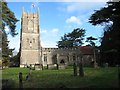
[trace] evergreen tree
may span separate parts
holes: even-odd
[[[0,21],[0,25],[2,25],[0,27],[1,31],[2,35],[1,33],[2,37],[1,35],[2,39],[1,43],[2,42],[1,44],[3,45],[1,45],[2,47],[2,54],[3,62],[2,60],[3,65],[7,66],[9,63],[9,59],[12,54],[12,51],[15,49],[9,49],[8,45],[9,43],[9,41],[7,39],[7,35],[5,30],[5,26],[8,26],[10,31],[9,33],[14,37],[16,34],[17,36],[16,29],[15,31],[17,21],[18,21],[15,17],[14,13],[8,8],[7,4],[8,3],[3,0],[0,2],[1,10],[2,8],[1,12],[2,10],[1,14],[1,18],[2,17]]]
[[[62,36],[60,41],[58,41],[58,47],[61,48],[69,48],[81,46],[83,44],[82,40],[84,40],[85,32],[85,30],[83,29],[78,28],[74,29],[71,33],[65,34],[64,34],[63,38]],[[77,76],[77,65],[76,55],[73,55],[73,70],[74,74],[73,72],[74,76]],[[82,62],[77,64],[80,66],[79,67],[79,73],[82,78],[84,75],[83,67]]]
[[[89,42],[91,46],[95,46],[94,40],[97,40],[97,38],[95,38],[91,36],[89,38],[88,36],[86,42]]]
[[[94,41],[95,40],[96,40],[98,39],[91,36],[87,38],[86,42],[89,42],[92,47],[93,47],[94,59],[94,67],[97,68],[96,55],[96,47]]]
[[[15,49],[9,49],[8,45],[9,41],[7,40],[7,36],[5,32],[3,32],[2,35],[2,59],[3,57],[2,65],[4,66],[8,66],[9,65],[9,61],[11,55],[12,57],[12,51]]]
[[[13,36],[17,35],[15,28],[16,28],[16,24],[18,21],[16,17],[15,19],[15,16],[13,12],[8,8],[7,4],[8,3],[3,0],[1,1],[2,7],[2,20],[0,20],[1,26],[2,24],[1,30],[4,31],[5,30],[5,26],[8,26],[10,31],[10,34]]]
[[[20,52],[18,52],[16,56],[15,54],[15,56],[10,58],[11,61],[10,66],[14,67],[12,66],[16,67],[19,67],[20,63]]]
[[[71,33],[65,34],[64,34],[63,38],[62,36],[60,41],[58,41],[58,45],[56,45],[60,48],[67,48],[65,47],[69,48],[73,47],[80,46],[83,44],[82,40],[84,40],[85,32],[85,30],[83,29],[78,28],[74,29]]]
[[[107,2],[107,6],[102,8],[99,10],[95,11],[94,15],[93,13],[89,20],[89,22],[93,24],[94,25],[98,25],[100,24],[105,26],[104,30],[104,34],[101,41],[101,47],[100,45],[101,53],[101,61],[104,62],[109,62],[110,65],[120,64],[119,59],[120,59],[119,54],[120,56],[120,47],[119,49],[120,43],[120,37],[119,39],[120,33],[120,1],[118,2]]]

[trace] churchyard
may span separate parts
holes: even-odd
[[[47,70],[45,67],[44,70],[32,70],[30,79],[28,80],[26,80],[26,77],[29,72],[29,68],[7,68],[2,70],[2,79],[4,80],[3,83],[2,82],[4,88],[7,87],[15,88],[19,88],[19,72],[22,72],[23,80],[22,85],[23,83],[23,88],[118,88],[118,68],[116,67],[99,68],[95,69],[95,68],[84,67],[84,77],[76,76],[73,75],[73,68],[72,66],[68,66],[66,69],[58,70]]]

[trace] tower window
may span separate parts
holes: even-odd
[[[29,42],[29,39],[27,37],[27,42]]]
[[[32,48],[32,41],[30,41],[30,48]]]

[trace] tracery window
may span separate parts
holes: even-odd
[[[44,54],[44,62],[47,62],[47,54]]]

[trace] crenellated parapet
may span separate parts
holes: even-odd
[[[76,54],[80,54],[80,52],[81,52],[79,48],[42,48],[42,52],[45,53],[59,54],[62,54],[60,55],[65,54],[63,55],[67,54],[71,54],[69,53],[73,54],[75,53]]]
[[[78,48],[42,48],[42,50],[47,50],[45,51],[49,50],[51,51],[58,50],[63,50],[61,51],[66,50],[74,50],[72,51],[80,49]]]
[[[29,11],[25,12],[23,7],[22,10],[22,15],[23,19],[25,17],[29,17],[33,18],[31,17],[35,18],[39,18],[39,7],[38,10],[35,12],[27,12]]]

